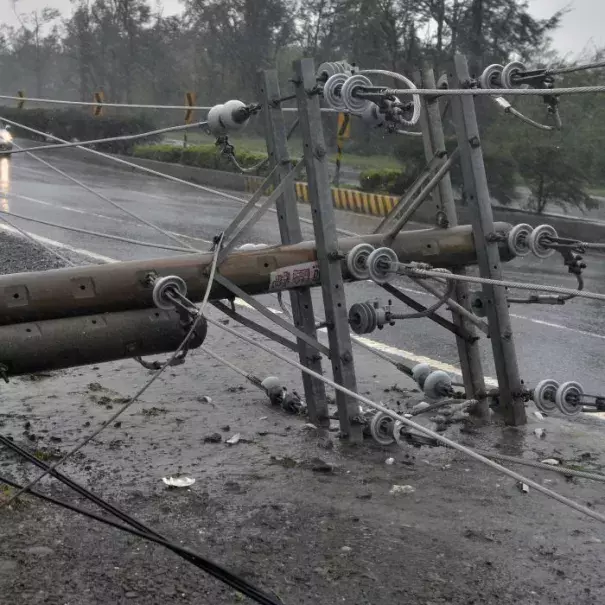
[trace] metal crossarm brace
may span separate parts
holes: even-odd
[[[497,242],[493,241],[494,226],[493,215],[477,122],[474,97],[469,95],[452,97],[452,104],[457,137],[461,153],[461,161],[465,192],[470,208],[479,267],[481,277],[502,280],[502,275],[500,258]],[[507,301],[506,291],[505,287],[483,284],[483,291],[485,299],[496,372],[499,385],[499,401],[507,424],[512,425],[526,424],[527,420],[523,397],[522,382],[520,378]],[[464,56],[456,55],[450,76],[455,88],[464,88],[470,79],[467,61]]]
[[[216,308],[224,313],[234,320],[243,325],[277,342],[287,348],[295,352],[297,351],[297,347],[295,343],[289,340],[281,335],[250,319],[233,310],[227,305],[219,301],[214,301],[210,303]]]
[[[219,273],[215,273],[215,281],[225,287],[231,292],[254,308],[264,316],[306,343],[328,357],[331,355],[330,350],[314,338],[303,332],[296,327],[269,310],[266,306],[259,302],[253,297],[244,292],[241,288]]]
[[[293,185],[293,181],[302,169],[303,165],[302,160],[289,172],[264,202],[258,207],[256,211],[245,224],[240,227],[232,236],[231,240],[224,246],[219,255],[218,260],[219,265],[225,260],[234,247],[239,236],[247,229],[248,229],[258,222],[267,211],[275,202],[287,187]]]
[[[246,217],[256,205],[269,185],[274,182],[274,177],[277,172],[275,166],[269,174],[254,193],[248,201],[245,206],[243,206],[231,222],[224,232],[224,241],[228,241],[239,225]]]
[[[290,171],[290,159],[287,142],[288,138],[284,117],[280,104],[274,102],[281,97],[277,70],[268,70],[259,74],[259,85],[260,101],[263,106],[262,114],[264,121],[266,141],[270,164],[275,166],[277,179],[282,182]],[[303,240],[298,209],[298,203],[293,184],[289,183],[284,189],[282,194],[276,201],[277,216],[282,244],[286,245],[299,243]],[[318,426],[329,427],[330,422],[325,383],[303,371],[302,380],[310,421]],[[290,290],[290,299],[293,324],[316,341],[317,337],[314,310],[310,287]],[[299,361],[304,366],[320,375],[323,373],[321,360],[315,349],[302,339],[297,339]]]
[[[385,283],[387,284],[381,284],[381,287],[390,294],[416,311],[421,312],[426,311],[427,307],[416,301],[391,284]],[[462,328],[442,317],[435,312],[433,312],[426,316],[441,326],[453,333],[460,338],[466,341],[470,341],[474,338]]]
[[[417,210],[438,186],[443,177],[447,174],[457,158],[458,154],[457,148],[448,159],[441,165],[439,169],[418,195],[403,212],[395,224],[391,227],[389,232],[385,239],[385,244],[389,245]]]
[[[332,201],[327,153],[323,132],[319,97],[317,93],[314,63],[310,58],[294,62],[296,92],[309,192],[309,196],[315,233],[317,252],[330,348],[332,367],[335,382],[355,393],[357,388],[341,264],[342,257],[338,249],[335,215]],[[341,431],[353,443],[359,443],[363,441],[362,424],[354,421],[359,415],[359,404],[354,398],[338,390],[336,395]]]
[[[415,180],[405,193],[400,198],[395,206],[383,219],[373,233],[378,233],[387,232],[391,224],[401,216],[406,210],[408,206],[430,177],[437,165],[438,157],[433,157],[422,172]]]
[[[459,313],[453,312],[453,323],[462,329],[472,337],[470,340],[457,338],[456,341],[465,391],[468,398],[478,399],[477,415],[486,420],[489,413],[489,404],[485,395],[486,391],[478,339],[475,327],[472,322]],[[439,163],[446,163],[447,159],[439,98],[422,97],[421,123],[426,157],[432,157],[436,154],[440,156]],[[442,212],[447,220],[448,227],[458,226],[458,220],[450,174],[449,172],[440,180],[438,188],[432,193],[436,208],[436,220],[438,212]],[[453,299],[472,317],[468,285],[461,282],[456,282]],[[426,67],[418,78],[420,87],[436,87],[434,71]],[[454,269],[454,273],[465,275],[465,268]]]

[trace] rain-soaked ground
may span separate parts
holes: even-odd
[[[198,350],[182,366],[171,369],[130,409],[63,468],[68,475],[172,539],[206,555],[281,598],[284,603],[449,605],[490,604],[592,605],[605,602],[605,581],[600,567],[605,551],[603,526],[535,492],[523,493],[514,481],[446,448],[380,447],[368,443],[355,449],[340,441],[335,430],[321,436],[302,419],[272,408],[263,393]],[[164,549],[27,497],[13,508],[0,508],[0,603],[9,605],[238,604],[242,597]],[[150,376],[134,362],[127,361],[20,379],[0,385],[0,432],[44,459],[55,460],[111,416]],[[555,458],[581,469],[603,471],[603,427],[596,421],[537,420],[530,409],[530,425],[519,430],[495,425],[480,429],[451,427],[446,434],[464,444],[536,460]],[[356,351],[360,392],[398,408],[419,400],[412,382],[367,352]],[[225,333],[211,329],[206,344],[258,377],[277,373],[289,387],[301,389],[298,372]],[[534,480],[605,514],[604,484],[516,466]],[[1,235],[0,250],[4,272],[49,266],[50,259],[19,239]],[[0,455],[0,474],[24,484],[39,473],[3,449]],[[40,489],[79,505],[93,507],[52,481],[44,479]],[[189,489],[167,489],[161,478],[179,474],[196,479]],[[225,442],[238,432],[242,439],[233,446]],[[391,494],[392,486],[405,486],[407,493]],[[537,427],[547,431],[542,440],[533,433]]]

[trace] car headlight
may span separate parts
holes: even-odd
[[[13,138],[11,134],[9,132],[5,131],[4,130],[1,134],[0,132],[0,136],[4,142],[12,142]]]

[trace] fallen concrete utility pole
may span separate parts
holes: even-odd
[[[182,256],[44,271],[0,276],[0,325],[5,325],[104,313],[126,311],[153,307],[152,292],[153,278],[176,274],[186,281],[189,298],[194,301],[201,300],[207,284],[206,272],[212,262],[212,252]],[[293,245],[283,245],[248,251],[234,251],[220,267],[220,273],[249,295],[256,295],[292,289],[298,287],[320,285],[315,242],[308,241]],[[431,229],[401,232],[391,244],[400,262],[421,261],[439,267],[453,267],[474,264],[477,258],[472,228],[467,225],[448,229]],[[348,281],[353,279],[346,268],[345,256],[355,245],[366,242],[377,247],[382,245],[384,233],[339,239],[339,251],[343,258],[343,274]],[[211,292],[211,300],[233,298],[232,293],[218,283],[214,283]],[[505,242],[500,245],[500,257],[505,261],[514,258]],[[495,223],[495,230],[506,234],[512,227],[506,223]]]
[[[5,378],[21,375],[136,357],[141,357],[173,352],[178,349],[189,330],[182,323],[177,312],[157,309],[142,310],[24,323],[0,327],[0,375]],[[205,322],[200,322],[199,327],[187,344],[189,349],[198,348],[205,339],[207,326]]]

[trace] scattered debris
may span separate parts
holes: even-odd
[[[212,403],[212,399],[210,397],[206,396],[202,396],[200,400],[201,403],[206,403],[210,404]]]
[[[221,427],[221,430],[224,432],[229,432],[231,429],[230,425],[225,425]]]
[[[343,546],[342,548],[341,546],[341,552],[344,553],[348,553],[352,552],[353,549],[351,547],[347,546]]]
[[[241,434],[237,433],[230,438],[225,442],[230,445],[234,445],[240,442],[241,438]]]
[[[190,477],[163,477],[162,480],[167,486],[175,488],[182,488],[189,487],[195,483],[195,479]]]
[[[430,404],[424,401],[423,401],[413,406],[411,411],[416,414],[430,407]]]
[[[544,464],[554,466],[556,466],[560,465],[560,461],[554,458],[547,458],[549,459],[542,460],[541,463]]]
[[[263,421],[268,419],[268,416],[263,416],[259,418],[259,421]]]
[[[204,438],[204,443],[218,443],[222,442],[222,437],[220,433],[215,433],[210,434],[205,437]]]
[[[311,470],[315,472],[326,473],[331,473],[334,469],[333,465],[330,464],[319,458],[313,458],[310,462],[311,466]]]
[[[545,429],[541,428],[536,428],[534,431],[535,436],[541,439],[543,439],[546,437],[546,433]]]
[[[155,417],[160,415],[161,414],[165,414],[169,411],[165,408],[159,408],[154,406],[148,409],[143,409],[141,413],[145,416],[148,417]]]
[[[533,414],[537,419],[542,420],[546,417],[544,415],[542,412],[538,411],[534,411]]]
[[[395,459],[392,457],[390,457],[385,460],[385,464],[391,466],[389,465],[393,465],[395,463]]]
[[[277,464],[286,468],[293,468],[297,466],[298,462],[294,459],[288,456],[280,457],[271,456],[271,460],[272,464]]]
[[[318,427],[315,425],[311,423],[307,423],[301,428],[304,430],[309,431],[318,430]]]
[[[389,493],[393,495],[408,494],[414,493],[416,490],[413,486],[409,485],[393,485]]]
[[[518,489],[522,492],[526,494],[529,493],[529,487],[527,484],[520,482],[518,482],[517,485]]]

